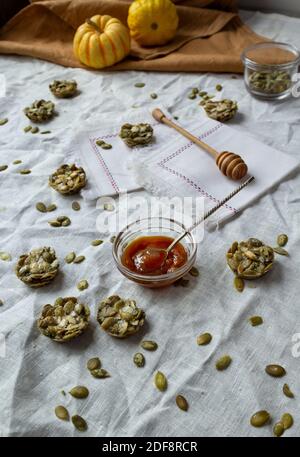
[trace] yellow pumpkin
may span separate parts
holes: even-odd
[[[135,39],[141,46],[148,46],[163,45],[172,39],[176,32],[178,25],[178,17],[176,7],[171,0],[134,0],[129,9],[127,22],[130,30],[131,37]]]
[[[99,69],[113,65],[123,59],[130,52],[130,36],[128,28],[117,19],[107,15],[95,15],[84,23],[80,25],[75,34],[73,42],[73,48],[75,56],[84,64],[93,68]]]

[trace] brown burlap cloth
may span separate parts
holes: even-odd
[[[109,69],[112,70],[133,70],[191,72],[200,71],[223,72],[242,72],[241,52],[248,45],[259,42],[265,39],[257,35],[242,22],[238,15],[236,6],[237,0],[174,0],[177,6],[179,18],[179,27],[175,38],[168,44],[161,47],[143,48],[133,41],[130,55],[123,61]],[[22,10],[7,23],[0,31],[0,53],[26,55],[46,60],[66,66],[75,67],[82,67],[73,54],[72,45],[73,37],[76,29],[86,18],[96,14],[107,14],[120,19],[125,25],[127,21],[127,13],[131,0],[31,0],[31,4]]]

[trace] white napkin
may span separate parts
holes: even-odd
[[[167,137],[171,131],[176,132],[176,141],[169,142],[162,147],[158,148],[145,158],[139,159],[138,151],[135,155],[134,170],[137,182],[155,195],[172,197],[201,196],[205,197],[205,206],[206,210],[214,206],[221,200],[241,184],[241,182],[235,182],[222,175],[211,156],[203,150],[169,127],[161,124],[155,130],[163,131],[163,136]],[[258,141],[254,138],[216,121],[210,119],[203,115],[198,121],[193,120],[182,124],[186,129],[220,152],[229,151],[240,154],[248,165],[249,175],[255,176],[255,181],[245,188],[228,202],[228,204],[221,208],[211,220],[220,222],[235,214],[246,207],[298,167],[299,163],[292,157]]]

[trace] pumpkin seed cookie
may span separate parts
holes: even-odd
[[[49,86],[49,88],[53,95],[54,95],[58,98],[65,98],[72,97],[77,91],[77,82],[74,80],[54,80]]]
[[[84,170],[82,167],[78,167],[74,164],[69,165],[67,164],[62,164],[49,178],[49,185],[54,189],[60,193],[64,195],[69,195],[74,194],[80,191],[86,184],[86,175]]]
[[[90,311],[88,306],[78,302],[77,297],[63,297],[58,298],[53,306],[49,304],[45,305],[37,322],[38,327],[41,333],[57,342],[66,342],[82,334],[88,326],[89,322]]]
[[[124,338],[137,332],[143,326],[145,319],[145,315],[144,311],[136,306],[136,301],[129,299],[121,299],[118,295],[114,295],[102,300],[98,306],[97,320],[103,330],[112,336],[120,338]]]
[[[241,278],[248,279],[255,279],[262,276],[272,268],[274,259],[274,252],[272,248],[266,245],[260,240],[254,238],[250,238],[246,241],[234,242],[226,254],[227,262],[232,271]]]
[[[131,147],[149,144],[153,138],[153,129],[150,124],[144,123],[132,125],[133,124],[125,123],[121,128],[119,135],[121,139],[125,142],[127,146]]]
[[[55,111],[55,106],[53,102],[40,99],[42,100],[37,100],[33,102],[31,106],[25,108],[24,111],[25,115],[33,122],[38,123],[44,122],[50,119],[54,116]]]
[[[204,109],[208,117],[209,117],[220,122],[225,122],[233,118],[237,112],[238,108],[237,102],[227,99],[222,100],[218,101],[214,101],[209,99],[207,100],[203,100],[199,103]]]
[[[28,286],[35,288],[41,287],[47,285],[54,279],[58,272],[59,267],[59,263],[53,248],[49,247],[41,247],[43,248],[34,249],[27,254],[21,255],[18,261],[15,269],[17,277]]]

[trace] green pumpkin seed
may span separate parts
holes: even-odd
[[[290,413],[286,413],[282,415],[280,422],[283,424],[284,430],[291,428],[294,422],[293,417]]]
[[[265,369],[266,373],[273,377],[283,377],[286,373],[286,371],[282,366],[274,364],[270,364],[272,365],[267,365]]]
[[[154,383],[157,389],[161,391],[165,391],[167,388],[167,380],[165,376],[162,372],[158,371],[157,371],[154,378]]]
[[[97,239],[95,241],[94,239],[91,243],[91,245],[95,247],[101,245],[103,242],[103,240]]]
[[[279,246],[277,247],[273,247],[273,251],[280,255],[289,256],[288,250],[287,252],[284,248],[283,248]]]
[[[176,403],[178,407],[179,408],[184,411],[187,411],[189,406],[187,400],[182,395],[178,395],[176,398]]]
[[[217,91],[222,91],[223,88],[221,84],[217,84],[215,88],[216,88]]]
[[[278,246],[283,247],[287,244],[288,240],[288,236],[285,234],[279,234],[277,238],[277,242]]]
[[[157,350],[158,346],[156,342],[148,340],[144,340],[143,342],[142,340],[141,347],[144,349],[149,351],[153,351]]]
[[[89,286],[89,284],[87,280],[82,280],[78,282],[77,287],[79,291],[82,291],[88,288]]]
[[[173,120],[178,120],[180,118],[177,116],[172,117],[175,119]]]
[[[48,211],[46,212],[51,212],[57,209],[57,208],[56,204],[51,204],[49,205],[48,205],[46,209]]]
[[[101,362],[99,358],[98,357],[94,357],[94,358],[89,359],[87,363],[87,369],[90,371],[95,370],[101,368]]]
[[[141,88],[145,86],[145,83],[141,82],[138,82],[133,85],[137,88]]]
[[[3,261],[11,261],[12,259],[11,255],[9,253],[5,252],[0,252],[0,259]]]
[[[9,167],[7,165],[0,165],[0,172],[4,171]]]
[[[278,422],[276,423],[275,423],[273,428],[273,432],[276,437],[281,437],[284,432],[284,426],[282,422]]]
[[[108,143],[105,143],[101,145],[101,148],[105,150],[111,149],[112,147],[112,145]]]
[[[0,299],[0,307],[4,305],[3,301]]]
[[[73,262],[76,257],[76,256],[75,252],[70,252],[70,253],[66,255],[65,259],[66,263],[68,263],[69,264]]]
[[[105,370],[101,368],[97,369],[95,369],[90,371],[91,375],[96,378],[101,379],[105,378],[110,377],[110,374]]]
[[[53,227],[61,227],[62,224],[60,224],[62,223],[56,220],[50,220],[52,221],[48,221],[48,224]]]
[[[80,202],[75,201],[73,202],[72,203],[72,209],[75,211],[79,211],[81,208],[80,204],[78,203]]]
[[[0,119],[0,126],[4,125],[8,122],[8,118],[2,118],[4,119]]]
[[[65,217],[63,221],[62,220],[61,225],[65,227],[70,225],[71,223],[71,222],[70,218],[66,217]]]
[[[103,140],[99,139],[97,141],[96,139],[96,144],[101,147],[103,143],[104,145],[105,142]]]
[[[13,165],[17,165],[22,163],[22,160],[17,160],[19,159],[13,161]]]
[[[81,255],[82,256],[78,256],[74,259],[74,263],[77,264],[81,263],[85,260],[85,256]]]
[[[66,396],[66,392],[63,390],[61,390],[61,394],[65,396]]]
[[[58,306],[62,306],[64,303],[64,299],[62,297],[58,297],[55,301],[55,305]]]
[[[33,126],[29,125],[25,127],[24,127],[23,131],[26,133],[30,131],[31,129],[32,131],[32,127]]]
[[[249,318],[249,322],[250,322],[252,326],[257,326],[263,324],[263,320],[261,316],[253,316]]]
[[[243,292],[245,285],[245,283],[243,279],[241,278],[236,276],[234,279],[234,285],[235,289],[239,292]]]
[[[212,335],[209,333],[203,333],[197,337],[197,344],[200,345],[206,345],[210,343],[212,339]]]
[[[67,409],[64,406],[60,405],[55,408],[55,414],[57,417],[57,418],[62,420],[69,421],[69,413]]]
[[[225,355],[218,359],[215,365],[217,370],[222,371],[228,368],[232,361],[231,357],[229,355]]]
[[[23,169],[18,172],[22,175],[27,175],[31,173],[31,170],[29,169]]]
[[[198,277],[199,275],[199,270],[195,267],[194,266],[189,270],[189,274],[194,277]]]
[[[200,97],[204,97],[208,94],[207,93],[206,91],[202,91],[200,92],[199,93]]]
[[[157,99],[157,97],[158,97],[156,93],[151,93],[150,96],[152,99]]]
[[[261,410],[253,414],[250,420],[251,425],[255,427],[261,427],[268,423],[270,419],[270,414],[265,410]]]
[[[52,132],[49,130],[44,130],[46,131],[42,131],[39,133],[44,134],[49,134]]]
[[[32,134],[35,134],[39,132],[39,127],[36,126],[32,128],[31,131]]]
[[[103,209],[107,211],[114,211],[115,208],[113,204],[107,203],[106,202],[103,206]]]
[[[80,416],[78,415],[73,415],[71,419],[74,426],[77,430],[82,431],[86,431],[87,429],[87,424],[85,420]]]
[[[113,244],[115,242],[116,236],[112,236],[110,239],[110,242]]]
[[[192,93],[191,92],[188,96],[188,98],[193,100],[194,99],[196,98],[196,94]]]
[[[141,353],[136,353],[133,358],[133,361],[137,367],[143,367],[145,364],[145,359],[143,354]]]
[[[44,213],[48,211],[47,210],[46,205],[42,202],[38,202],[36,205],[36,209],[40,212]]]
[[[289,385],[288,384],[284,384],[283,387],[283,391],[284,395],[288,397],[289,398],[294,398],[294,394],[290,389]]]
[[[79,399],[83,399],[87,397],[89,394],[89,390],[84,386],[80,386],[80,385],[72,388],[69,392],[72,396]]]

